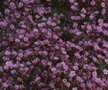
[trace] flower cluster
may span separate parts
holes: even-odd
[[[108,1],[106,0],[4,0],[3,10],[0,13],[0,89],[7,90],[88,90],[108,90]]]

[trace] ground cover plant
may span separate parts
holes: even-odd
[[[0,89],[3,90],[108,90],[108,1],[106,0],[0,0]]]

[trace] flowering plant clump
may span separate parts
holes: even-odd
[[[108,90],[108,1],[106,0],[0,0],[0,59],[0,89],[3,90]]]

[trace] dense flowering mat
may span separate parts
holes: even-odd
[[[0,0],[0,90],[108,90],[108,1],[106,0]]]

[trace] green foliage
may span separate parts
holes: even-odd
[[[55,12],[59,14],[63,14],[65,16],[61,19],[62,25],[64,25],[68,24],[68,26],[71,21],[70,18],[71,14],[71,10],[69,4],[69,2],[65,0],[59,0],[57,1],[56,1],[52,3],[52,7]]]

